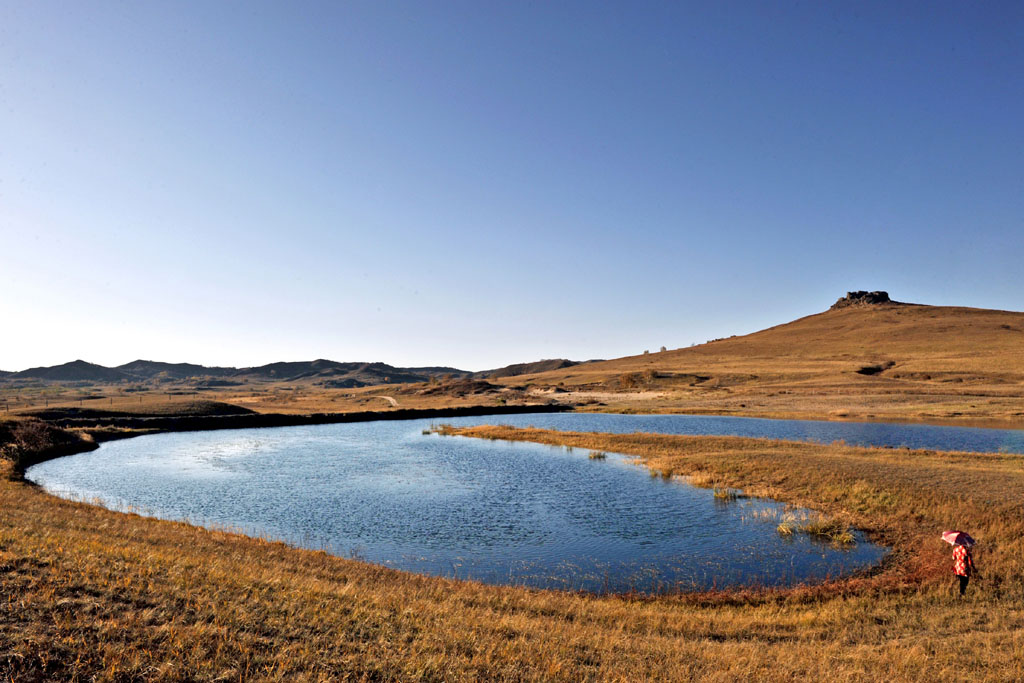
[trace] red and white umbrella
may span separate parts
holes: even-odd
[[[975,541],[970,535],[965,532],[956,530],[947,530],[942,533],[942,540],[943,540],[952,545],[962,545],[966,547],[970,547],[974,545]]]

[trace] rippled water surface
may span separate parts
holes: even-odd
[[[421,434],[431,421],[421,420],[162,434],[106,443],[99,450],[42,463],[28,470],[29,478],[55,493],[165,518],[227,527],[407,570],[493,582],[600,591],[654,591],[747,585],[782,585],[839,575],[878,562],[886,550],[861,538],[853,547],[838,547],[801,535],[786,539],[775,532],[782,505],[764,500],[715,501],[711,491],[649,476],[648,471],[613,453],[605,460],[589,460],[588,452],[526,443],[496,442]],[[705,417],[540,414],[446,420],[462,424],[496,422],[582,430],[757,434],[756,423],[779,423]],[[831,440],[837,438],[806,427],[803,436]],[[856,425],[820,423],[848,428]]]

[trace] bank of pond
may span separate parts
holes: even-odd
[[[162,518],[235,530],[410,571],[501,584],[600,592],[664,592],[745,586],[786,586],[848,575],[877,565],[887,552],[854,529],[846,536],[788,532],[815,520],[814,512],[728,491],[699,488],[678,479],[654,477],[626,457],[529,443],[441,437],[431,432],[431,419],[157,434],[107,443],[98,450],[41,463],[27,470],[26,477],[57,495]],[[444,420],[460,425],[497,423],[571,431],[719,434],[883,446],[972,451],[1024,452],[1024,432],[916,425],[845,423],[699,416],[560,414],[461,417]]]

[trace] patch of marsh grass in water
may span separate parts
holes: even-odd
[[[749,511],[743,514],[743,520],[751,519],[768,522],[778,521],[780,525],[785,524],[792,526],[796,530],[800,525],[817,515],[809,510],[795,509],[788,507],[782,508],[775,507]]]
[[[810,511],[781,510],[776,508],[753,511],[744,515],[744,519],[755,519],[765,521],[779,520],[775,530],[781,535],[789,537],[800,531],[809,535],[828,539],[834,543],[842,545],[855,544],[855,538],[849,526],[836,518],[832,518]]]
[[[691,485],[700,488],[708,488],[713,489],[713,497],[718,502],[726,503],[733,502],[737,500],[750,498],[750,496],[739,489],[727,486],[723,486],[721,480],[717,477],[710,473],[705,471],[699,471],[685,477],[685,480]]]
[[[604,460],[607,458],[607,454],[602,451],[591,451],[588,457],[591,460]]]
[[[781,513],[777,510],[762,510],[751,515],[752,517],[767,520],[780,519],[776,529],[779,534],[785,536],[793,536],[797,531],[813,536],[827,539],[836,544],[843,545],[850,545],[855,543],[855,538],[848,525],[837,519],[807,511],[797,513],[793,511],[786,511]]]
[[[753,517],[765,520],[778,519],[779,521],[776,528],[777,533],[786,537],[792,537],[797,532],[801,530],[802,523],[810,517],[806,511],[795,512],[790,510],[784,511],[777,509],[767,509],[754,513]]]
[[[666,481],[671,480],[676,474],[675,470],[670,467],[668,468],[650,468],[649,473],[651,478],[660,478]]]
[[[784,520],[777,525],[776,529],[779,534],[785,536],[792,536],[798,528],[796,524],[789,520]]]
[[[816,536],[828,538],[833,542],[839,544],[853,544],[855,541],[854,537],[848,526],[835,518],[830,518],[820,515],[800,525],[800,530],[805,533]]]
[[[450,423],[440,423],[442,424],[432,425],[429,429],[423,430],[423,434],[437,434],[441,436],[460,436],[459,428]],[[496,441],[501,440],[507,440],[497,434],[488,434],[478,437],[488,440]],[[497,425],[498,428],[512,428],[508,425]],[[571,447],[567,449],[572,451]]]
[[[747,497],[741,491],[730,488],[723,488],[715,487],[713,491],[713,496],[716,501],[725,502],[730,502]]]

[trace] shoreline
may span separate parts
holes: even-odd
[[[14,475],[22,479],[27,468],[52,459],[94,450],[103,442],[159,433],[296,426],[377,421],[492,415],[569,412],[572,407],[557,405],[538,405],[534,406],[471,406],[430,409],[401,409],[390,411],[369,411],[346,413],[287,414],[279,413],[250,413],[229,415],[114,416],[45,419],[35,418],[9,421],[5,424],[41,424],[48,428],[30,437],[41,443],[35,447],[22,448],[7,458],[14,462]],[[0,459],[3,459],[3,450],[8,444],[3,441],[4,435],[0,433]]]
[[[247,413],[220,415],[133,416],[129,414],[105,416],[52,418],[31,418],[61,430],[69,430],[80,437],[79,443],[66,443],[42,452],[28,454],[27,458],[16,463],[15,471],[22,475],[27,467],[55,458],[94,450],[103,442],[160,433],[279,427],[435,418],[562,413],[609,415],[715,417],[762,420],[781,420],[832,423],[917,425],[926,426],[1024,431],[1024,425],[1000,420],[981,420],[953,421],[873,417],[861,418],[770,413],[760,414],[740,414],[717,411],[701,412],[609,410],[588,410],[581,405],[550,403],[537,405],[492,406],[479,405],[432,408],[401,408],[394,410],[335,413]]]
[[[694,486],[742,491],[745,496],[764,498],[808,509],[845,523],[865,534],[865,538],[889,548],[881,561],[848,577],[772,590],[781,598],[807,589],[820,595],[840,595],[853,586],[859,592],[874,590],[899,590],[933,582],[938,559],[919,511],[911,501],[921,496],[922,488],[913,480],[898,483],[902,490],[895,497],[889,492],[896,483],[878,475],[883,468],[889,468],[901,478],[907,477],[907,462],[917,471],[934,470],[952,476],[962,467],[1008,464],[1007,472],[1020,471],[1024,456],[1014,453],[892,448],[732,435],[683,435],[648,432],[619,433],[566,431],[542,428],[484,425],[476,426],[443,426],[437,430],[443,436],[524,442],[619,453],[664,479],[681,477]],[[828,493],[821,491],[817,478],[835,480]],[[951,514],[936,514],[931,521],[938,527]],[[779,469],[779,459],[784,456],[796,467]],[[975,524],[988,512],[987,505],[978,507]],[[725,595],[745,593],[743,588],[721,591]],[[826,477],[823,467],[837,470]]]
[[[512,415],[519,414],[569,412],[573,410],[572,406],[552,405],[530,406],[472,406],[441,408],[399,409],[384,411],[368,411],[344,413],[322,413],[300,414],[274,413],[252,413],[225,415],[111,416],[48,419],[44,421],[57,427],[87,429],[91,427],[100,428],[145,429],[147,433],[166,432],[201,431],[223,429],[258,428],[362,422],[489,415]]]
[[[714,671],[738,678],[857,678],[942,679],[965,670],[957,648],[966,641],[985,655],[965,669],[1005,679],[1024,675],[1024,641],[1015,635],[1024,625],[1017,606],[1022,594],[1019,547],[1024,521],[1011,493],[1024,484],[1020,456],[877,449],[737,437],[579,433],[580,447],[600,446],[628,454],[627,441],[648,453],[646,465],[663,476],[699,475],[706,484],[732,486],[840,515],[883,531],[892,549],[870,574],[783,589],[735,589],[651,596],[582,594],[499,586],[414,574],[240,534],[141,516],[63,499],[24,482],[0,481],[5,514],[0,522],[0,558],[11,571],[0,573],[0,596],[17,600],[19,625],[9,632],[12,657],[0,664],[14,678],[87,678],[114,669],[140,678],[155,667],[183,678],[211,680],[230,670],[241,680],[271,670],[277,679],[405,677],[459,679],[580,679],[686,679]],[[964,520],[977,535],[984,581],[971,584],[970,601],[958,602],[947,591],[948,551],[934,530]],[[928,643],[928,658],[904,643],[923,639]],[[551,435],[564,443],[569,433]]]
[[[181,522],[206,530],[277,542],[298,550],[321,551],[338,558],[351,559],[418,575],[502,587],[561,592],[599,597],[617,596],[632,599],[689,599],[693,596],[723,598],[742,595],[784,595],[809,588],[820,590],[831,584],[841,585],[853,579],[865,579],[883,571],[891,561],[892,548],[884,534],[875,529],[864,529],[844,526],[819,532],[807,531],[808,522],[830,522],[820,512],[808,509],[791,510],[789,503],[766,495],[750,495],[728,488],[722,490],[734,494],[716,502],[725,505],[756,499],[784,506],[773,512],[773,519],[781,523],[792,513],[795,532],[836,548],[852,548],[857,542],[879,547],[882,553],[874,561],[851,568],[842,563],[839,574],[829,572],[821,575],[787,579],[781,583],[750,579],[743,582],[697,586],[678,581],[670,587],[617,588],[573,587],[554,585],[534,585],[512,581],[507,582],[496,576],[486,578],[443,574],[430,569],[404,567],[390,559],[371,560],[345,552],[342,548],[299,531],[267,533],[255,520],[244,526],[234,521],[217,522],[191,516],[164,516],[151,510],[147,504],[126,502],[120,497],[110,499],[111,504],[101,501],[97,492],[93,498],[72,489],[54,489],[26,474],[24,482],[55,498],[100,507],[110,511],[137,515],[173,523]],[[442,436],[462,435],[459,430],[475,431],[481,427],[453,427],[449,424],[442,423],[430,428],[430,434]],[[700,435],[711,439],[720,438],[762,442],[767,445],[778,443],[798,445],[803,442],[751,437],[718,437],[714,435]],[[674,478],[679,485],[704,489],[710,488],[679,477],[663,477],[664,481]],[[630,464],[637,464],[636,455],[615,452]],[[517,429],[495,425],[483,425],[483,429]],[[775,535],[775,522],[763,530],[768,534]],[[573,435],[577,432],[544,431],[548,433]],[[159,433],[145,432],[124,435],[130,437]],[[658,479],[658,472],[650,471],[651,478]],[[600,431],[586,434],[601,435]]]
[[[786,412],[782,411],[748,412],[732,412],[717,410],[702,410],[698,408],[684,411],[670,410],[636,410],[625,407],[621,409],[603,410],[595,410],[584,404],[572,407],[574,412],[594,414],[649,415],[685,415],[697,417],[728,417],[756,419],[806,421],[838,423],[895,424],[992,429],[1011,431],[1024,431],[1024,420],[1016,420],[1004,418],[978,418],[970,417],[961,419],[937,417],[933,418],[862,415],[840,416],[814,412]]]

